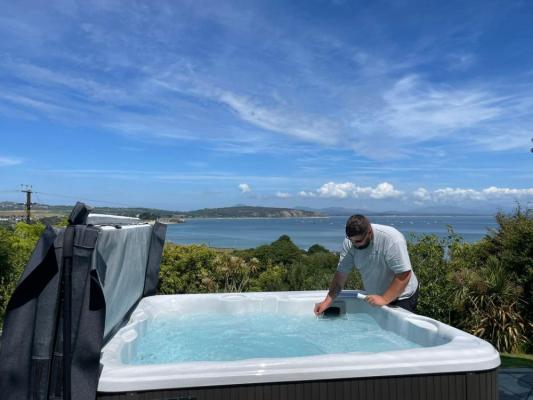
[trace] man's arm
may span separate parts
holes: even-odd
[[[367,295],[366,301],[370,304],[377,306],[381,306],[386,305],[398,298],[402,294],[410,280],[411,271],[407,271],[400,273],[396,274],[392,282],[383,295]]]
[[[320,303],[316,303],[314,311],[316,315],[322,314],[331,304],[334,300],[339,294],[342,290],[346,282],[348,275],[347,273],[337,271],[334,275],[328,293],[325,299]]]

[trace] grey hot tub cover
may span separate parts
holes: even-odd
[[[159,270],[166,230],[166,225],[157,223],[153,226],[140,225],[126,229],[118,225],[111,229],[85,224],[90,208],[78,202],[69,218],[69,226],[65,229],[55,229],[48,226],[43,232],[7,306],[0,350],[0,392],[3,400],[37,400],[70,398],[80,400],[95,399],[100,369],[100,352],[104,343],[120,326],[140,299],[156,292]],[[71,303],[71,332],[70,396],[64,395],[63,346],[63,316],[65,279],[71,270]],[[113,293],[114,287],[125,288],[117,283],[124,279],[128,280],[129,264],[140,264],[145,268],[132,269],[134,274],[144,273],[144,278],[134,280],[143,287],[132,288],[134,295]],[[146,258],[129,256],[127,249],[132,238],[147,243],[135,243],[136,247],[146,248]],[[117,298],[128,298],[127,306],[114,304]],[[137,229],[144,233],[131,236],[131,232]],[[106,249],[99,249],[100,242],[106,242]],[[113,316],[111,323],[105,313]],[[106,287],[106,274],[110,276]],[[72,267],[64,271],[70,262]]]

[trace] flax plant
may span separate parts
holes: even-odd
[[[480,269],[463,269],[455,272],[454,279],[458,289],[454,299],[454,304],[460,316],[458,326],[481,338],[488,340],[501,352],[510,352],[517,351],[527,345],[528,341],[526,334],[533,326],[519,313],[520,299],[522,290],[509,275],[499,259],[491,255]]]

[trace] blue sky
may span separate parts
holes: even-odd
[[[288,207],[362,207],[374,210],[409,210],[422,207],[453,205],[473,209],[511,207],[518,201],[526,206],[533,201],[533,39],[533,3],[526,1],[216,1],[99,1],[3,2],[0,22],[0,199],[23,201],[19,184],[32,184],[39,203],[68,204],[79,198],[95,205],[143,206],[182,210],[243,204]]]

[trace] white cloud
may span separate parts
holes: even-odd
[[[278,191],[276,194],[276,197],[281,198],[289,198],[293,196],[291,194],[286,192],[282,192]]]
[[[242,183],[238,185],[238,187],[242,194],[243,193],[248,193],[252,191],[251,187],[247,184],[246,183]]]
[[[499,188],[492,186],[483,190],[483,193],[488,197],[500,197],[504,196],[515,197],[520,197],[533,196],[533,188],[520,189],[510,188]]]
[[[329,197],[344,198],[348,197],[351,192],[352,192],[354,188],[354,184],[349,182],[343,183],[338,184],[333,182],[329,182],[321,186],[317,191],[320,197]]]
[[[358,198],[363,198],[367,197],[375,199],[396,198],[398,197],[403,193],[395,189],[393,185],[387,182],[380,183],[375,187],[362,187],[350,182],[341,183],[329,182],[317,189],[317,193],[320,197],[331,198],[341,198],[341,199],[349,197]]]
[[[0,167],[7,166],[11,166],[21,164],[23,161],[21,159],[10,157],[0,156]]]
[[[335,137],[338,133],[333,127],[331,122],[326,120],[322,117],[301,115],[293,112],[290,113],[283,111],[265,107],[258,104],[247,98],[225,91],[217,91],[217,99],[233,109],[238,114],[240,118],[259,127],[272,131],[292,136],[296,138],[323,144],[334,144],[339,141]]]
[[[435,190],[432,194],[433,199],[437,201],[454,200],[484,200],[483,194],[478,191],[473,189],[453,188],[448,187],[444,188]]]
[[[311,192],[311,191],[308,192],[304,191],[300,191],[299,193],[298,191],[298,196],[303,197],[315,197],[317,196],[315,192]]]
[[[419,188],[413,192],[413,197],[421,201],[430,200],[431,198],[430,194],[427,189],[423,188]]]
[[[375,112],[362,117],[358,115],[354,120],[352,126],[368,139],[375,135],[383,139],[388,137],[395,144],[401,145],[402,140],[407,140],[412,143],[423,142],[433,138],[455,136],[462,130],[480,126],[484,123],[500,117],[504,112],[501,103],[503,99],[481,88],[457,88],[432,85],[416,75],[408,75],[398,80],[382,94],[384,103],[382,108]]]
[[[350,148],[369,158],[392,159],[411,155],[419,149],[416,145],[435,139],[448,139],[484,150],[505,151],[528,146],[530,127],[533,122],[531,84],[522,77],[493,79],[490,84],[481,84],[483,75],[446,86],[409,72],[429,61],[423,51],[402,52],[401,58],[386,57],[382,49],[371,47],[363,41],[357,47],[342,38],[313,29],[301,31],[302,26],[271,26],[258,7],[204,6],[191,2],[185,5],[152,7],[130,5],[116,20],[93,7],[76,5],[70,13],[65,4],[49,13],[25,14],[15,5],[7,7],[6,17],[0,20],[0,33],[8,35],[3,53],[10,55],[0,62],[0,74],[8,76],[0,91],[0,111],[54,119],[69,124],[93,124],[120,133],[202,141],[215,150],[238,152],[265,152],[284,144],[297,142],[329,147]],[[197,42],[208,38],[191,35],[199,24],[212,24],[228,38],[224,46],[213,46],[211,56],[220,62],[213,63],[197,54],[179,49],[196,48]],[[236,118],[226,120],[223,127],[252,129],[265,140],[255,147],[235,139],[221,141],[218,125],[228,111]],[[452,68],[463,70],[477,62],[474,54],[452,50],[441,59]],[[264,39],[264,34],[273,39],[263,50],[269,59],[232,51],[232,45],[246,50]],[[79,45],[70,47],[70,25],[80,26]],[[156,21],[139,34],[138,24],[145,20]],[[334,69],[328,65],[332,53],[341,58]],[[280,61],[275,68],[266,68],[274,58]],[[44,68],[57,59],[63,61],[53,68]],[[181,46],[175,47],[176,36],[184,40]],[[242,41],[231,42],[236,32]],[[43,32],[54,40],[42,40]]]
[[[403,200],[411,201],[418,206],[428,202],[443,203],[465,201],[489,201],[501,199],[513,200],[516,199],[533,199],[533,188],[500,188],[493,186],[481,189],[444,187],[432,190],[421,187],[409,193],[400,190],[396,188],[391,184],[387,182],[382,182],[374,187],[364,186],[359,186],[351,182],[340,183],[330,182],[324,184],[318,189],[314,191],[301,191],[297,193],[298,197],[311,198],[315,197],[345,199],[352,198],[357,198],[362,199],[369,198],[378,200],[403,198]]]
[[[449,187],[436,189],[431,192],[424,188],[420,188],[412,193],[414,199],[418,201],[432,201],[436,202],[459,201],[488,201],[498,199],[520,199],[533,197],[533,188],[526,188],[522,189],[512,188],[500,188],[493,186],[479,190],[468,188],[453,188]]]
[[[388,198],[395,198],[399,197],[402,193],[402,192],[395,190],[394,186],[393,185],[386,182],[385,182],[378,184],[376,188],[371,191],[370,197],[377,199]]]

